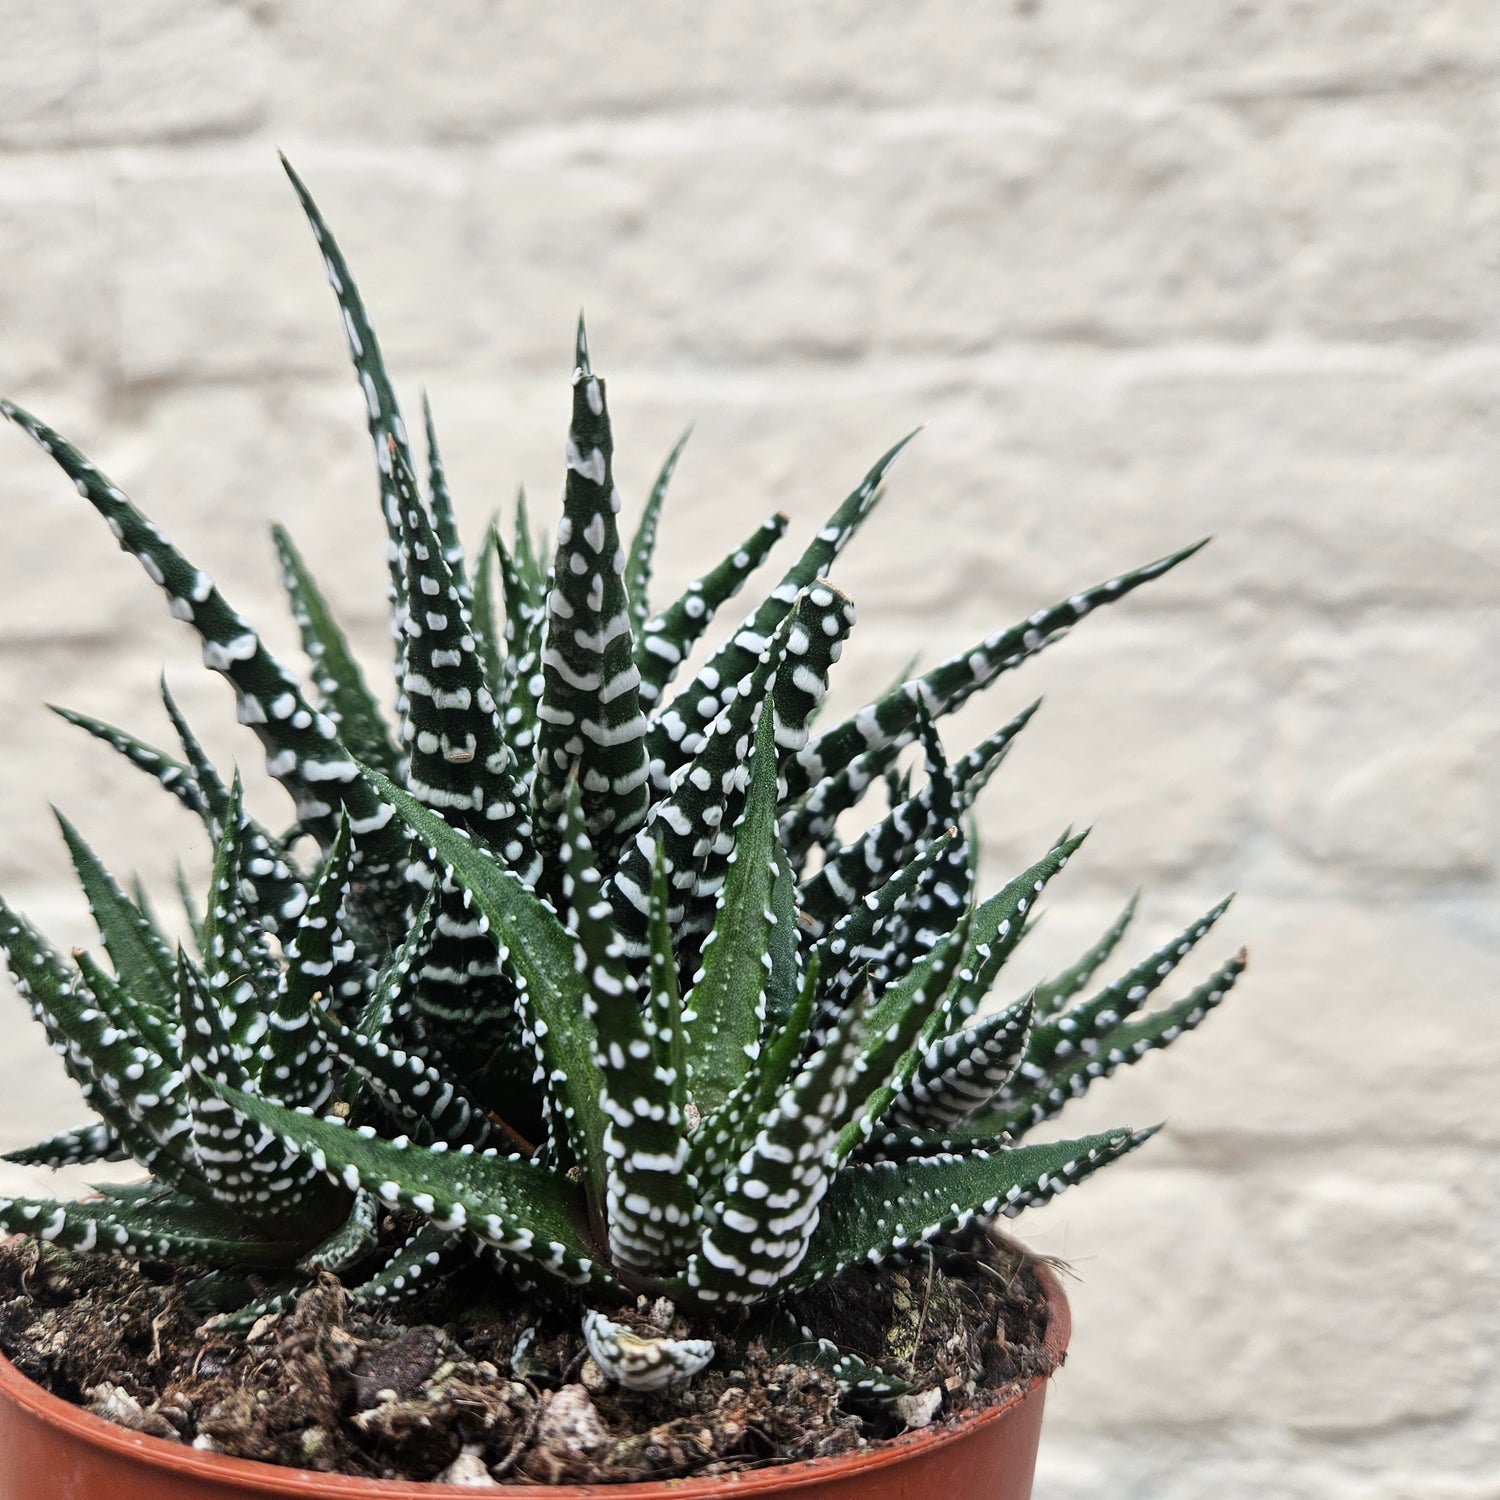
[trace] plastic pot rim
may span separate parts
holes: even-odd
[[[417,1500],[436,1495],[475,1494],[473,1487],[404,1480],[385,1480],[316,1472],[206,1452],[120,1427],[50,1393],[22,1374],[0,1353],[0,1399],[15,1403],[45,1425],[83,1444],[132,1459],[145,1468],[164,1469],[211,1484],[216,1480],[267,1495],[326,1497],[330,1500]],[[754,1469],[720,1476],[587,1485],[505,1484],[502,1491],[523,1500],[618,1496],[624,1500],[705,1500],[710,1496],[790,1494],[838,1475],[871,1473],[901,1462],[914,1454],[957,1443],[1000,1420],[1037,1394],[1051,1376],[1036,1376],[988,1409],[966,1413],[949,1425],[907,1433],[864,1450]],[[1049,1318],[1042,1348],[1054,1372],[1064,1360],[1071,1332],[1070,1309],[1056,1274],[1042,1261],[1032,1263],[1046,1299]]]

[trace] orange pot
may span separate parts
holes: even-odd
[[[430,1500],[433,1496],[477,1493],[457,1486],[348,1478],[212,1455],[119,1428],[43,1391],[0,1355],[0,1500],[251,1500],[255,1497],[324,1497],[328,1500]],[[871,1450],[717,1478],[598,1486],[505,1486],[505,1495],[541,1500],[591,1496],[607,1500],[704,1500],[713,1496],[793,1497],[797,1500],[1029,1500],[1047,1383],[1039,1377],[999,1406],[963,1418],[953,1427],[909,1434]],[[1069,1308],[1059,1284],[1046,1266],[1037,1267],[1050,1312],[1045,1347],[1055,1363],[1063,1359],[1070,1332]]]

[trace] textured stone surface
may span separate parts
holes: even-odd
[[[291,526],[385,692],[381,539],[361,404],[314,246],[273,154],[282,146],[310,182],[353,263],[408,407],[430,389],[463,524],[472,536],[524,479],[543,523],[559,497],[573,319],[582,304],[618,422],[617,474],[633,517],[668,446],[696,421],[669,503],[657,574],[662,593],[696,575],[778,508],[793,522],[767,584],[881,452],[921,422],[874,523],[835,571],[860,608],[831,713],[1056,599],[1212,532],[1214,545],[1168,580],[1093,618],[952,725],[960,750],[1041,693],[1046,706],[980,805],[990,886],[1071,825],[1095,828],[999,990],[1008,999],[1083,950],[1139,882],[1148,889],[1120,962],[1134,962],[1232,888],[1240,898],[1168,996],[1246,943],[1252,969],[1205,1030],[1089,1093],[1056,1129],[1168,1121],[1141,1156],[1016,1226],[1039,1250],[1073,1262],[1077,1340],[1054,1396],[1037,1500],[1491,1500],[1500,1466],[1500,1196],[1491,1164],[1500,1139],[1500,613],[1500,37],[1489,0],[1113,0],[967,0],[526,6],[507,1],[61,0],[6,9],[0,63],[0,387],[76,439],[296,662],[265,531],[272,518]],[[288,814],[190,636],[44,455],[0,430],[0,888],[66,945],[90,930],[46,803],[55,798],[115,865],[139,869],[168,914],[177,859],[202,872],[200,832],[128,767],[45,712],[57,700],[166,741],[155,681],[163,664],[215,756],[243,762],[259,812],[275,826]],[[0,1149],[77,1120],[68,1083],[16,1002],[0,1005]],[[38,1189],[42,1175],[0,1170],[0,1188]]]

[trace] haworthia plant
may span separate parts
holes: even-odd
[[[200,637],[205,663],[225,676],[317,852],[271,834],[245,810],[237,776],[217,771],[164,689],[181,757],[73,709],[62,716],[123,755],[205,823],[217,848],[210,891],[186,898],[193,941],[177,945],[66,821],[63,830],[101,936],[104,957],[62,954],[1,902],[0,941],[17,987],[98,1118],[12,1155],[48,1167],[134,1157],[151,1181],[80,1202],[0,1198],[0,1226],[76,1248],[262,1274],[269,1291],[240,1318],[283,1305],[312,1271],[333,1271],[367,1302],[419,1294],[452,1266],[477,1260],[578,1312],[598,1366],[639,1390],[691,1377],[713,1354],[710,1340],[640,1330],[627,1310],[644,1293],[691,1322],[723,1307],[760,1308],[808,1358],[866,1397],[907,1387],[789,1315],[781,1300],[858,1263],[894,1260],[980,1216],[1019,1214],[1136,1148],[1149,1130],[1032,1142],[1028,1133],[1092,1083],[1195,1027],[1236,982],[1241,956],[1175,1003],[1144,1007],[1224,908],[1081,1000],[1121,937],[1134,905],[1080,960],[1005,1009],[981,1009],[1047,887],[1083,843],[1065,837],[992,897],[975,899],[972,803],[1036,709],[1027,707],[957,760],[945,755],[937,722],[1095,611],[1174,568],[1195,546],[1034,611],[827,728],[813,725],[856,615],[828,572],[875,504],[904,439],[869,468],[773,588],[687,682],[675,682],[717,612],[744,586],[789,525],[776,513],[672,600],[651,599],[652,553],[682,441],[667,455],[632,537],[624,536],[609,406],[580,321],[574,344],[561,517],[549,566],[518,503],[513,526],[490,525],[472,563],[462,550],[430,406],[423,402],[427,463],[419,465],[382,354],[347,263],[302,182],[292,177],[332,284],[367,410],[387,541],[398,720],[388,723],[310,567],[283,530],[273,538],[311,678],[304,687],[211,582],[76,448],[12,402],[0,410],[49,452]],[[892,787],[891,804],[854,837],[842,834],[874,784]],[[382,1208],[411,1215],[400,1238],[381,1240]],[[921,742],[916,782],[902,751]]]

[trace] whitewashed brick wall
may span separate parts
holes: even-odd
[[[1500,1496],[1500,1106],[1500,928],[1496,860],[1500,750],[1500,36],[1492,0],[997,0],[564,3],[365,0],[0,0],[0,385],[77,439],[290,653],[264,523],[288,522],[379,665],[382,562],[366,440],[331,298],[273,147],[291,154],[343,239],[409,402],[429,388],[470,530],[525,480],[546,503],[558,491],[572,320],[582,302],[617,416],[618,467],[632,505],[683,423],[698,423],[673,492],[659,577],[675,584],[776,507],[809,531],[886,445],[924,421],[876,523],[838,572],[860,606],[842,697],[879,690],[917,649],[930,661],[998,624],[1210,531],[1215,544],[1173,577],[1098,617],[960,719],[959,747],[1043,691],[1048,703],[982,805],[994,882],[1070,823],[1094,823],[1016,982],[1081,948],[1138,882],[1147,887],[1136,951],[1237,887],[1215,954],[1251,946],[1244,990],[1202,1033],[1091,1099],[1076,1123],[1169,1121],[1145,1153],[1023,1224],[1032,1244],[1073,1263],[1077,1338],[1053,1397],[1038,1500],[1471,1500]],[[259,761],[183,631],[55,469],[15,432],[0,437],[0,888],[67,941],[87,930],[46,805],[57,799],[111,859],[166,890],[179,853],[201,870],[204,841],[166,799],[41,708],[52,700],[161,736],[154,680],[163,662],[217,753]],[[68,1085],[11,1000],[0,1024],[0,1143],[75,1122]]]

